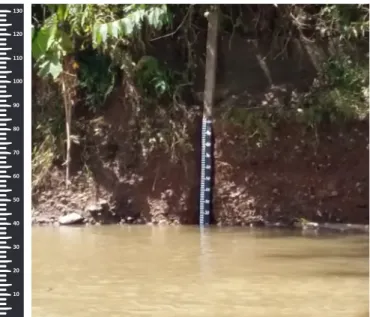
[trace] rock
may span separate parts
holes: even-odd
[[[161,219],[158,221],[158,225],[167,225],[168,223],[169,222],[165,219]]]
[[[89,213],[93,216],[95,216],[103,211],[103,207],[99,204],[92,204],[88,206],[87,206],[85,210],[85,211]]]
[[[105,208],[109,208],[109,204],[107,200],[101,199],[100,199],[98,203],[103,209]]]
[[[39,217],[37,218],[36,219],[36,223],[41,224],[48,224],[52,223],[52,220],[50,218],[44,217]]]
[[[88,205],[85,209],[85,213],[90,215],[97,222],[102,222],[104,223],[113,216],[115,215],[111,213],[110,214],[109,206],[108,202],[105,200],[99,200],[98,203]]]
[[[68,225],[79,224],[83,222],[84,218],[79,214],[75,212],[73,212],[63,216],[59,217],[58,221],[60,225]]]
[[[306,223],[302,223],[302,229],[305,230],[318,230],[319,228],[319,224],[314,222],[304,222]]]

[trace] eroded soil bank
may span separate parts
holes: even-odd
[[[215,174],[213,223],[223,225],[246,225],[265,221],[291,223],[296,217],[318,222],[367,224],[369,220],[368,201],[368,122],[360,122],[339,126],[328,126],[317,129],[308,129],[299,124],[281,124],[271,131],[270,138],[260,142],[253,138],[245,137],[245,132],[233,125],[218,119],[215,123]],[[103,114],[96,126],[91,125],[91,130],[99,133],[91,134],[89,140],[74,148],[74,176],[70,188],[65,188],[63,166],[56,167],[51,171],[48,183],[33,193],[33,223],[57,223],[60,216],[73,212],[80,214],[86,223],[158,223],[197,224],[199,184],[199,163],[200,121],[193,118],[189,127],[193,148],[174,162],[171,161],[171,151],[153,150],[144,161],[137,153],[142,153],[136,131],[130,123],[131,116],[118,103]]]

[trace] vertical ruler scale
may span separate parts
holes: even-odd
[[[23,105],[23,4],[0,4],[0,316],[24,316],[24,303],[23,268],[24,264],[23,253],[23,222],[24,218],[23,199]]]
[[[217,58],[217,43],[219,24],[219,5],[216,3],[207,15],[208,21],[208,26],[206,52],[205,84],[204,93],[204,102],[202,128],[202,141],[201,160],[200,203],[199,222],[200,226],[209,225],[211,220],[212,196],[212,191],[213,149],[212,126],[212,111],[214,99],[216,80]]]
[[[212,153],[213,155],[212,146],[212,120],[203,115],[202,127],[201,158],[201,169],[200,192],[200,206],[199,221],[200,225],[209,225],[210,223],[211,206],[212,198]]]

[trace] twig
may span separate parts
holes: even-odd
[[[159,167],[157,167],[154,180],[152,186],[152,193],[155,189],[157,180],[159,169]]]
[[[66,71],[63,71],[63,74],[68,75],[68,76],[76,78],[78,76],[75,74],[73,74]]]
[[[292,19],[293,24],[294,24],[300,29],[309,27],[308,26],[308,25],[304,23],[299,20],[299,17],[294,16],[291,12],[289,15]]]

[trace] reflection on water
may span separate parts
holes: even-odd
[[[369,245],[367,236],[347,236],[306,237],[290,232],[238,229],[206,229],[201,233],[196,227],[151,227],[139,226],[125,227],[113,226],[86,228],[33,228],[33,317],[40,317],[156,316],[167,317],[203,316],[208,317],[243,316],[340,317],[357,317],[368,316],[368,257]]]

